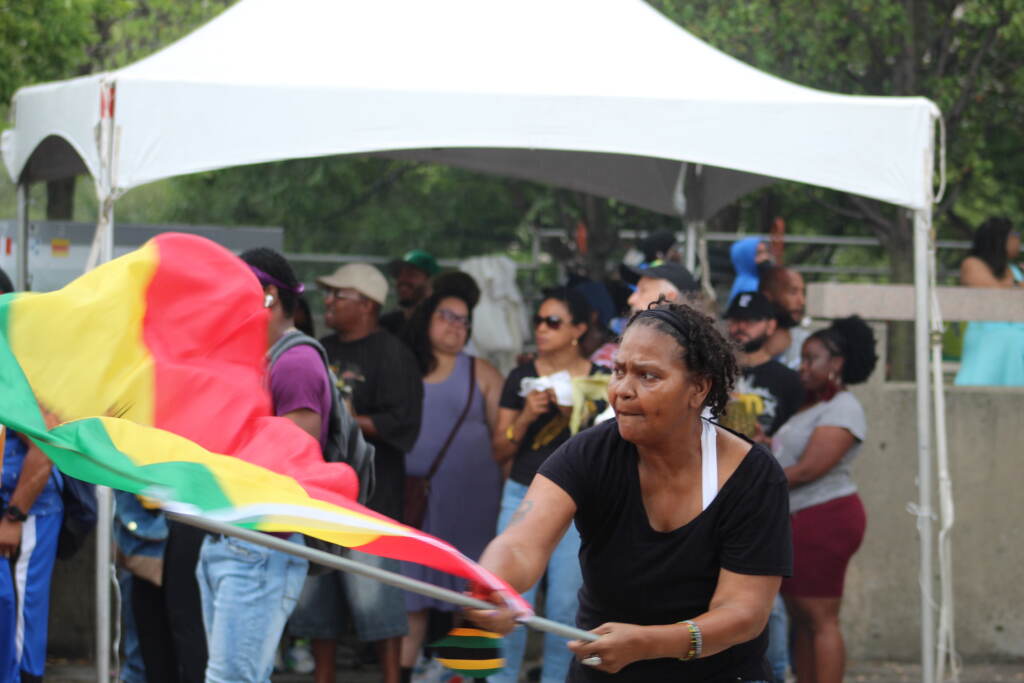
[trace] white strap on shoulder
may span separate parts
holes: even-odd
[[[702,460],[702,510],[706,510],[713,501],[718,491],[717,433],[715,426],[708,420],[702,419],[702,434],[701,438]]]

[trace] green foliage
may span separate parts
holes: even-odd
[[[804,85],[842,93],[868,95],[922,95],[936,101],[946,121],[948,189],[934,217],[941,232],[964,239],[983,218],[998,213],[1024,218],[1024,196],[1015,188],[1024,168],[1024,134],[1018,124],[1024,114],[1024,0],[832,0],[812,4],[801,0],[648,0],[652,5],[712,45],[760,69]],[[896,233],[907,230],[892,208],[830,192],[785,186],[775,189],[785,210],[806,214],[814,204],[830,206],[838,215],[871,229],[891,243],[901,241]]]
[[[947,120],[949,186],[935,219],[942,236],[963,238],[986,216],[1001,212],[1021,221],[1024,205],[1018,182],[1024,171],[1024,132],[1024,0],[689,0],[647,0],[667,16],[717,48],[760,69],[807,86],[851,94],[928,96],[940,106]],[[425,246],[441,256],[528,249],[527,224],[561,228],[571,234],[581,220],[589,226],[591,252],[586,258],[558,245],[546,245],[555,258],[597,271],[621,252],[619,229],[679,228],[678,221],[608,200],[597,201],[572,192],[434,166],[367,156],[294,160],[200,174],[134,189],[118,203],[118,219],[129,221],[284,225],[289,250],[385,254]],[[120,66],[166,45],[224,9],[232,0],[7,0],[0,8],[0,100],[6,101],[18,86]],[[909,246],[909,224],[895,207],[798,184],[782,183],[743,199],[716,218],[713,228],[765,232],[776,215],[786,218],[788,233],[879,235],[886,243],[886,250],[854,252],[787,247],[790,260],[848,265],[889,265],[897,277]],[[95,206],[89,182],[80,182],[75,211],[81,219],[92,217]],[[0,187],[0,210],[10,206],[10,186]]]
[[[544,190],[536,186],[443,167],[372,157],[356,158],[344,157],[293,160],[193,175],[175,180],[178,203],[171,207],[169,219],[182,222],[198,221],[231,224],[264,224],[285,226],[288,249],[293,251],[394,254],[413,248],[425,248],[442,257],[454,257],[505,250],[518,240],[520,224],[530,205]]]
[[[187,33],[228,6],[232,0],[204,0],[200,2],[175,0],[4,0],[0,8],[0,101],[7,103],[17,88],[35,83],[64,79],[121,66],[150,53]]]

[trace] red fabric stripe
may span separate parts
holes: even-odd
[[[287,419],[272,417],[271,400],[265,384],[265,354],[267,347],[267,318],[261,285],[246,265],[231,252],[202,237],[168,232],[155,238],[160,261],[146,292],[143,340],[155,364],[155,426],[179,434],[216,453],[230,454],[296,479],[312,496],[340,504],[355,497],[357,486],[354,472],[346,465],[324,463],[318,442]]]

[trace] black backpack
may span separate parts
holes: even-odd
[[[287,333],[274,343],[268,353],[271,368],[285,351],[301,345],[308,345],[317,350],[320,355],[331,386],[332,400],[327,441],[323,454],[325,461],[346,463],[355,470],[359,483],[358,503],[365,504],[372,494],[375,485],[374,464],[374,447],[366,442],[356,422],[341,399],[337,379],[330,369],[326,352],[318,341],[300,331],[294,330]]]

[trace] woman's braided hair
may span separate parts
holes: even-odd
[[[875,367],[878,357],[875,351],[876,341],[872,328],[857,315],[836,320],[827,328],[810,335],[823,343],[832,355],[842,357],[844,361],[841,376],[844,384],[851,385],[863,382],[868,379]]]
[[[650,326],[672,337],[681,349],[682,360],[689,371],[708,380],[711,386],[704,404],[716,418],[724,413],[738,372],[733,345],[723,337],[716,326],[714,320],[688,305],[670,302],[661,296],[658,301],[649,305],[647,311],[659,310],[669,314],[674,318],[672,323],[658,317],[647,315],[642,310],[633,315],[627,325],[627,329],[635,323]]]

